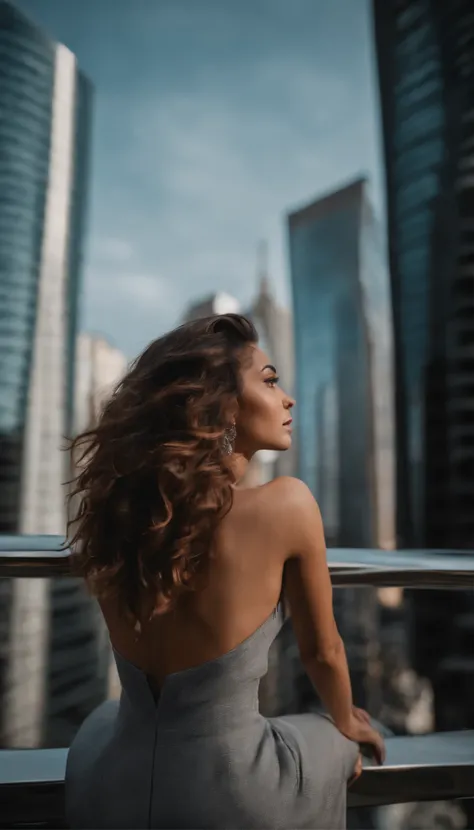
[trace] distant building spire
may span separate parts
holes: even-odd
[[[259,295],[270,295],[270,286],[268,270],[268,244],[266,240],[260,240],[257,249],[257,274],[259,285]]]

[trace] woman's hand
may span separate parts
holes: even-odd
[[[352,712],[355,718],[370,725],[371,725],[371,719],[369,714],[363,709],[353,706],[352,708]]]
[[[363,770],[363,765],[361,753],[359,753],[352,775],[348,782],[348,787],[350,787],[359,779],[362,774]]]
[[[372,755],[378,764],[383,764],[385,759],[385,744],[382,735],[372,727],[369,714],[363,710],[353,707],[351,721],[348,727],[340,730],[346,737],[362,746],[365,745],[369,747]]]

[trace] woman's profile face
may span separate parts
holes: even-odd
[[[292,436],[292,420],[291,409],[296,402],[280,388],[278,381],[278,376],[276,368],[265,353],[257,345],[249,348],[249,354],[242,367],[242,395],[236,421],[237,434],[235,444],[235,452],[252,453],[262,449],[277,450],[286,450],[291,446]]]

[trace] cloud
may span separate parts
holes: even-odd
[[[110,237],[107,237],[96,240],[96,246],[93,254],[97,259],[102,260],[108,263],[123,263],[131,260],[133,256],[133,248],[130,242],[122,238]]]
[[[369,86],[361,90],[359,74],[348,72],[346,65],[293,48],[281,52],[263,48],[212,67],[203,59],[200,72],[190,73],[186,82],[164,84],[161,77],[154,91],[150,80],[131,97],[115,91],[98,98],[99,127],[97,136],[90,251],[86,278],[84,325],[96,328],[98,320],[131,357],[145,342],[176,323],[189,302],[216,289],[229,292],[246,305],[255,290],[257,241],[264,236],[270,245],[270,266],[280,300],[289,302],[285,217],[286,212],[363,171],[377,173],[378,153],[374,107]]]
[[[165,280],[156,274],[131,271],[110,271],[103,269],[97,271],[87,267],[85,275],[83,320],[85,329],[101,334],[122,349],[128,358],[134,357],[147,343],[161,334],[174,324],[174,310],[180,306],[179,288],[169,280]]]

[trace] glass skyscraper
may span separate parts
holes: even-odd
[[[474,21],[470,2],[445,3],[441,0],[375,0],[374,9],[386,166],[391,278],[395,328],[397,433],[397,529],[401,546],[474,547],[474,202]]]
[[[298,427],[299,475],[309,485],[320,504],[330,543],[343,546],[388,546],[393,536],[391,525],[391,474],[390,389],[390,322],[388,296],[388,280],[379,231],[368,199],[366,180],[360,179],[289,215],[289,247],[294,306],[294,327],[296,362],[296,416]],[[380,477],[384,470],[389,472],[381,482]]]
[[[293,294],[296,382],[296,408],[299,474],[312,490],[320,506],[328,545],[350,547],[390,547],[393,543],[393,450],[391,388],[391,327],[387,269],[380,230],[368,198],[366,180],[361,178],[289,215],[289,248]],[[376,715],[380,706],[380,685],[378,679],[379,643],[377,635],[378,606],[374,591],[359,589],[335,593],[335,613],[346,645],[355,699]],[[313,695],[309,682],[302,680],[301,687],[310,699]]]
[[[77,68],[75,56],[64,46],[53,42],[11,4],[0,1],[0,534],[63,534],[65,529],[65,482],[69,477],[65,453],[59,451],[65,435],[71,435],[77,311],[88,182],[92,92],[88,81]],[[58,692],[63,684],[64,648],[74,646],[74,633],[65,620],[81,613],[76,584],[23,579],[2,582],[0,601],[0,685],[2,742],[14,745],[35,745],[41,743],[45,711],[58,706]]]
[[[391,281],[395,340],[397,465],[397,532],[400,546],[473,549],[474,545],[474,18],[472,4],[466,0],[451,3],[437,0],[373,0],[385,156]],[[416,597],[413,608],[413,644],[416,670],[432,679],[435,690],[436,721],[440,729],[473,727],[474,709],[470,686],[472,673],[473,595],[458,593]]]
[[[52,42],[9,3],[0,2],[0,419],[0,532],[57,532],[63,529],[63,497],[53,499],[53,491],[59,487],[56,465],[61,462],[54,451],[57,434],[70,434],[72,411],[72,387],[82,242],[88,172],[91,90],[87,80],[77,69],[74,55],[64,46]]]

